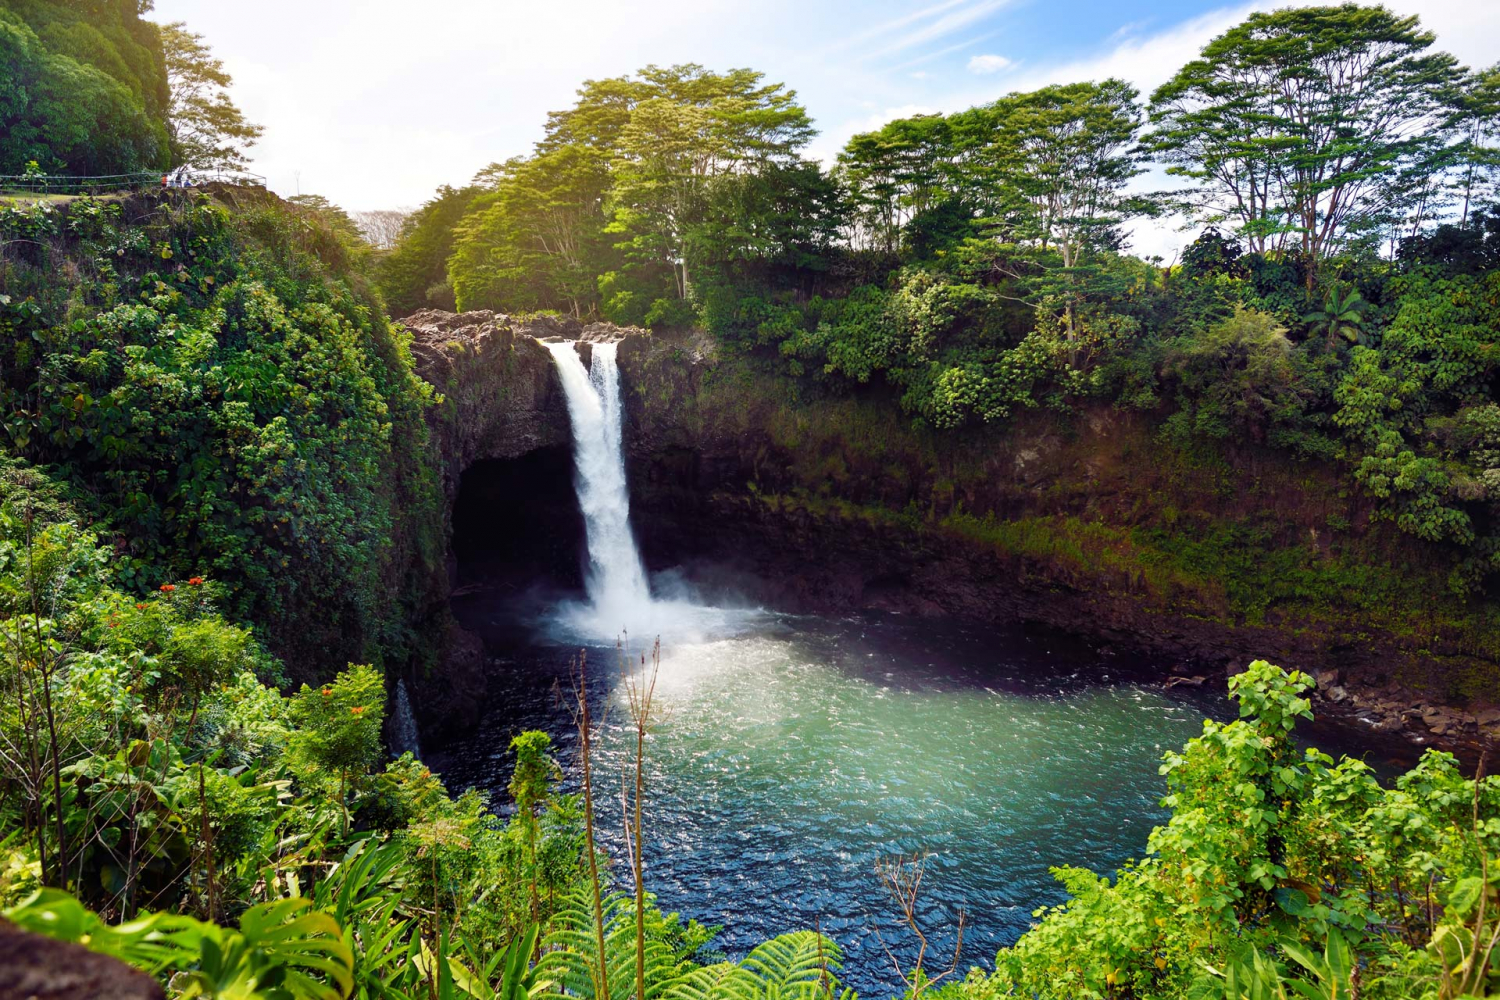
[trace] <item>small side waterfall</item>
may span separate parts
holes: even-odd
[[[409,751],[417,758],[421,759],[421,751],[418,740],[418,731],[412,711],[406,687],[403,679],[398,679],[395,690],[393,712],[390,724],[390,741],[392,753],[397,756]]]
[[[606,635],[650,619],[652,601],[644,569],[631,528],[622,442],[622,410],[616,343],[593,343],[591,368],[585,367],[573,343],[547,343],[556,361],[566,397],[573,435],[576,492],[584,519],[589,562],[586,585],[596,625]]]

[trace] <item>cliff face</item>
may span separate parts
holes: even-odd
[[[446,502],[446,537],[451,540],[451,518],[464,472],[477,463],[498,459],[517,459],[545,448],[569,447],[571,440],[566,401],[552,356],[541,341],[554,338],[575,341],[587,361],[590,342],[642,335],[641,331],[543,316],[525,319],[483,311],[459,314],[425,309],[400,321],[412,336],[410,348],[416,372],[442,397],[428,412],[428,428]],[[455,561],[449,551],[444,576],[412,589],[426,595],[427,607],[418,613],[435,645],[427,664],[413,666],[409,673],[414,713],[425,727],[474,724],[485,690],[483,645],[478,637],[457,625],[447,604],[455,582]]]
[[[1148,418],[1104,407],[1076,415],[1021,413],[1003,428],[945,435],[915,430],[890,398],[817,395],[738,360],[718,358],[709,341],[548,321],[522,323],[489,314],[422,313],[408,320],[420,372],[448,398],[433,418],[450,502],[464,468],[483,458],[510,457],[569,442],[565,404],[548,352],[532,337],[623,338],[619,356],[626,396],[626,438],[635,527],[652,568],[684,564],[710,589],[718,585],[791,610],[832,611],[867,608],[1038,624],[1080,634],[1189,678],[1262,658],[1317,674],[1328,700],[1383,729],[1418,727],[1425,736],[1467,740],[1500,735],[1500,714],[1492,711],[1500,643],[1493,606],[1444,596],[1442,568],[1430,554],[1379,523],[1329,468],[1288,464],[1252,450],[1187,455],[1160,442]],[[462,679],[452,691],[472,705],[483,681],[478,641],[453,627],[442,675]]]
[[[486,312],[458,314],[426,309],[400,321],[413,335],[411,350],[417,373],[444,397],[429,415],[429,428],[438,453],[445,496],[452,506],[463,471],[476,461],[495,458],[515,458],[542,447],[568,443],[570,435],[566,405],[550,354],[536,338],[563,335],[569,329],[550,319],[521,323],[503,315]]]
[[[716,566],[718,577],[778,606],[811,611],[874,608],[1037,624],[1080,634],[1188,677],[1237,668],[1261,657],[1318,675],[1327,710],[1356,714],[1374,727],[1460,742],[1499,738],[1500,642],[1495,605],[1451,596],[1441,555],[1401,537],[1328,467],[1288,462],[1252,449],[1186,453],[1160,440],[1149,418],[1105,406],[1066,416],[1042,412],[1018,413],[1004,428],[951,435],[916,431],[890,398],[808,397],[807,388],[715,356],[706,342],[631,340],[621,350],[637,530],[649,560],[661,565],[684,561]]]

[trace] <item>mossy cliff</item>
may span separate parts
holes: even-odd
[[[630,339],[621,351],[637,526],[649,558],[660,564],[682,559],[729,562],[760,582],[759,597],[812,611],[870,607],[1042,624],[1080,633],[1156,660],[1164,670],[1232,667],[1259,657],[1323,674],[1325,687],[1387,728],[1401,725],[1401,712],[1425,698],[1481,709],[1479,721],[1455,711],[1422,726],[1476,737],[1500,686],[1500,610],[1493,601],[1452,596],[1439,555],[1371,517],[1371,504],[1328,466],[1280,459],[1254,447],[1184,451],[1165,442],[1146,417],[1103,405],[1072,416],[1031,410],[998,429],[954,435],[916,430],[888,399],[807,396],[805,386],[766,374],[738,359],[720,358],[704,340]]]

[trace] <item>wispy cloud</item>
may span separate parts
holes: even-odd
[[[856,47],[915,23],[941,14],[952,9],[972,2],[972,0],[944,0],[944,1],[880,23],[835,43],[832,48],[843,49]]]
[[[964,5],[944,4],[927,10],[922,18],[908,22],[912,24],[925,21],[921,26],[903,34],[897,39],[864,55],[863,59],[877,59],[937,41],[969,26],[1008,5],[1012,0],[978,0]]]
[[[893,72],[928,63],[962,50],[970,48],[998,35],[1000,31],[992,31],[967,39],[963,41],[900,63],[890,68]]]
[[[1004,56],[993,54],[980,54],[972,57],[967,64],[967,69],[973,73],[983,75],[998,73],[1012,66],[1012,61]]]

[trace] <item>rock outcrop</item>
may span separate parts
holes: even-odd
[[[494,459],[515,459],[542,448],[568,446],[571,440],[566,401],[551,355],[541,342],[558,339],[578,342],[585,359],[592,343],[645,335],[644,331],[546,316],[521,318],[485,311],[457,313],[425,309],[400,321],[412,335],[411,350],[416,371],[442,398],[429,412],[429,432],[444,494],[445,509],[451,514],[463,473],[477,462]],[[447,608],[455,561],[449,556],[445,576],[420,589],[428,595],[428,631],[436,646],[429,664],[413,668],[407,685],[414,694],[412,710],[424,730],[440,726],[468,726],[475,723],[485,690],[483,645],[478,637],[460,627]]]
[[[571,441],[565,401],[544,339],[576,340],[587,361],[590,342],[619,339],[633,516],[644,554],[654,568],[686,563],[710,589],[718,582],[770,605],[815,612],[868,608],[1033,624],[1077,634],[1157,666],[1162,677],[1220,675],[1258,657],[1319,674],[1321,710],[1448,745],[1500,736],[1487,698],[1458,710],[1443,689],[1454,676],[1487,676],[1496,658],[1476,654],[1472,634],[1414,636],[1401,621],[1375,622],[1357,612],[1292,599],[1248,611],[1227,589],[1228,567],[1164,562],[1153,538],[1169,547],[1207,531],[1269,530],[1264,545],[1302,553],[1315,566],[1333,557],[1327,541],[1339,484],[1333,472],[1282,469],[1253,455],[1210,476],[1169,464],[1148,419],[1103,406],[1071,422],[1045,412],[1016,414],[1004,427],[954,435],[914,430],[894,399],[808,398],[807,387],[756,372],[753,366],[718,359],[711,339],[693,334],[669,336],[554,319],[518,320],[498,314],[422,312],[408,319],[419,373],[446,397],[432,422],[450,506],[465,468],[486,458],[512,458]],[[448,629],[438,683],[414,681],[419,702],[448,703],[446,721],[464,723],[483,689],[482,643],[453,626]]]
[[[92,952],[83,946],[27,932],[0,917],[0,1000],[163,1000],[163,987],[149,976],[110,957]]]

